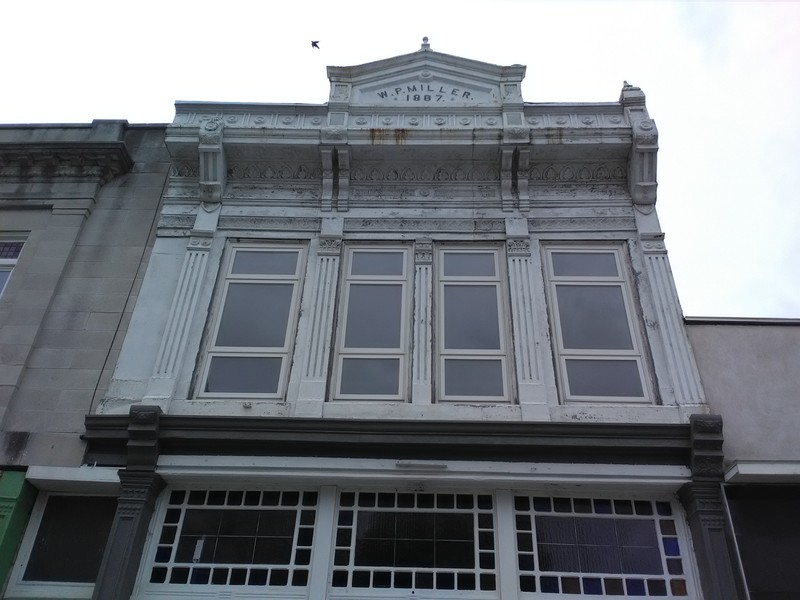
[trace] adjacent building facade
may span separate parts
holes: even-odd
[[[524,103],[520,87],[526,67],[492,65],[432,51],[426,39],[417,52],[355,67],[329,67],[330,97],[326,105],[179,103],[168,127],[98,121],[86,127],[9,127],[0,129],[0,331],[3,365],[3,499],[8,510],[0,553],[6,564],[5,598],[418,598],[529,599],[579,595],[724,599],[747,597],[748,589],[726,510],[722,423],[727,393],[709,406],[703,384],[727,382],[714,339],[697,323],[688,329],[709,358],[696,361],[681,313],[655,208],[657,132],[640,89],[626,84],[617,103]]]

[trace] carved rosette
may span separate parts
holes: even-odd
[[[202,123],[199,129],[199,143],[202,145],[217,145],[221,144],[222,140],[223,123],[222,119],[217,118],[213,118]]]
[[[210,250],[212,243],[211,239],[208,237],[192,236],[189,241],[188,246],[189,250],[196,251],[204,251],[206,252]]]

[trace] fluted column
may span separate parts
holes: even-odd
[[[187,346],[187,339],[197,306],[201,288],[205,280],[212,241],[210,235],[193,235],[189,241],[164,331],[146,396],[151,401],[165,400],[171,398],[175,387],[177,373]]]
[[[668,369],[674,398],[671,402],[669,396],[662,394],[666,403],[675,403],[682,405],[697,405],[706,403],[696,363],[684,328],[681,310],[665,246],[659,235],[642,236],[642,241],[646,270],[652,285],[652,293],[662,346],[664,360]]]
[[[341,236],[323,236],[319,240],[316,259],[315,276],[310,292],[309,313],[305,343],[300,349],[302,353],[302,371],[297,400],[297,416],[321,416],[328,376],[328,368],[332,343],[335,299],[337,288],[341,250]],[[313,401],[312,405],[305,401]]]
[[[420,239],[415,242],[414,255],[414,297],[412,372],[412,404],[430,404],[432,400],[432,378],[431,373],[433,361],[432,333],[432,299],[433,277],[432,273],[433,251],[433,245],[431,239]]]
[[[536,328],[537,305],[534,291],[537,281],[534,257],[531,252],[531,243],[526,220],[520,219],[508,219],[506,248],[508,264],[508,277],[511,312],[514,363],[519,400],[526,418],[535,419],[549,419],[549,413],[546,409],[546,393],[542,375],[542,366]]]

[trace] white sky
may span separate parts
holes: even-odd
[[[617,101],[624,79],[642,88],[660,132],[658,209],[685,315],[692,316],[800,317],[800,193],[792,178],[800,176],[800,2],[557,2],[524,0],[363,2],[306,0],[293,2],[140,0],[136,2],[7,0],[0,2],[0,123],[87,123],[94,119],[126,119],[132,123],[168,123],[174,116],[174,100],[258,102],[325,103],[328,95],[326,65],[356,65],[418,50],[423,36],[428,36],[433,50],[500,65],[527,64],[522,96],[529,102],[578,102]],[[320,40],[321,51],[309,48],[311,39]]]

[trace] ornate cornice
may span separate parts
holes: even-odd
[[[24,144],[0,144],[0,178],[47,180],[71,178],[90,179],[105,183],[120,175],[129,172],[133,164],[124,142],[94,143],[44,143]]]

